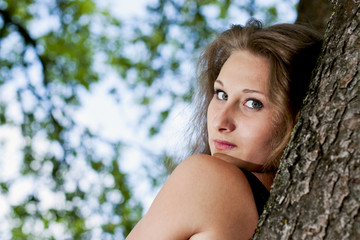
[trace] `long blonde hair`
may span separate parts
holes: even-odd
[[[288,141],[297,115],[299,111],[307,91],[311,76],[312,71],[315,66],[321,47],[322,41],[321,36],[313,30],[305,26],[293,24],[280,24],[271,26],[266,28],[262,28],[262,24],[258,20],[252,19],[245,26],[237,25],[232,25],[231,28],[222,33],[204,49],[199,59],[198,68],[198,91],[195,95],[194,100],[197,106],[193,117],[189,136],[191,148],[190,154],[201,153],[210,154],[207,131],[207,118],[206,120],[208,106],[213,96],[213,85],[224,63],[234,51],[243,50],[247,50],[256,55],[265,57],[270,60],[271,75],[269,85],[269,98],[275,111],[272,121],[276,130],[276,135],[272,144],[273,153],[269,157],[264,167],[264,171],[277,169],[282,152]]]

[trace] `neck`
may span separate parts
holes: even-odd
[[[262,183],[266,188],[270,191],[271,186],[274,180],[276,173],[275,171],[271,172],[262,172],[264,173],[258,172],[252,172]]]

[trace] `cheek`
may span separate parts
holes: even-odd
[[[211,101],[210,103],[207,110],[206,123],[207,139],[207,143],[210,149],[210,153],[212,154],[213,152],[212,145],[211,147],[210,140],[213,134],[213,126],[212,128],[213,122],[213,112],[211,104]]]
[[[214,105],[212,103],[212,101],[211,101],[208,107],[207,112],[207,126],[208,130],[211,129],[212,123],[213,125],[213,120],[215,115],[213,114],[215,113],[214,109]]]
[[[243,137],[241,140],[242,146],[244,147],[242,150],[242,157],[248,161],[253,162],[259,164],[264,164],[267,160],[272,151],[272,142],[273,132],[271,124],[263,124],[264,122],[253,121],[243,128]]]
[[[244,131],[245,131],[248,138],[252,140],[253,141],[251,141],[254,147],[258,147],[265,148],[268,146],[270,146],[271,140],[274,134],[273,127],[270,120],[263,119],[258,121],[251,120],[253,121],[249,121],[249,125],[245,127]]]

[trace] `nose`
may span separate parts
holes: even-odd
[[[221,132],[225,133],[234,131],[236,129],[235,116],[235,115],[234,111],[231,106],[229,106],[222,109],[222,110],[218,112],[216,121],[215,125],[218,131]]]

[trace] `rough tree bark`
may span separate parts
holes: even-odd
[[[310,87],[310,91],[293,132],[292,139],[285,152],[277,175],[271,191],[271,196],[264,212],[260,219],[259,224],[253,239],[360,239],[360,91],[360,0],[332,1],[334,8],[334,12],[326,30],[323,50]]]

